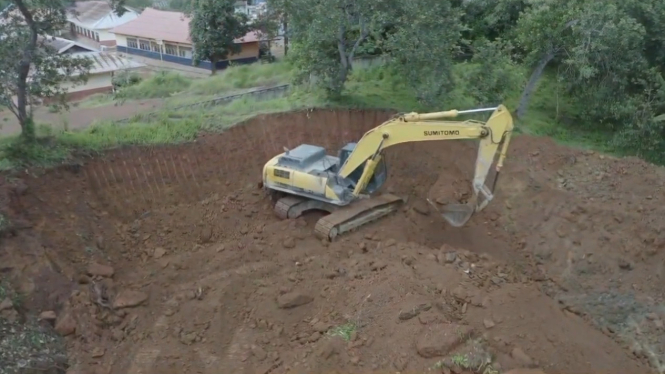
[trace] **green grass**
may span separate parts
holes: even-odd
[[[233,66],[212,77],[196,81],[185,94],[201,96],[209,95],[213,96],[217,96],[236,91],[257,87],[269,86],[288,83],[291,77],[291,69],[289,65],[285,63],[277,63],[273,64],[260,64]]]
[[[291,79],[292,69],[287,63],[277,63],[273,64],[260,64],[232,66],[214,76],[203,78],[190,78],[174,72],[159,72],[135,85],[121,89],[116,96],[109,94],[103,94],[95,95],[74,105],[81,108],[93,108],[112,105],[116,102],[161,98],[167,100],[167,107],[188,104],[246,91],[253,88],[271,86],[288,83]]]
[[[160,72],[148,79],[144,80],[137,84],[132,86],[126,87],[119,91],[116,96],[120,99],[128,100],[135,100],[155,98],[167,98],[187,90],[192,84],[192,79],[174,72]]]
[[[346,341],[350,341],[354,332],[355,332],[357,328],[355,324],[350,322],[343,325],[337,326],[332,329],[328,332],[328,335],[334,337],[339,337]]]
[[[458,82],[445,103],[428,107],[418,102],[412,92],[393,72],[381,67],[353,71],[341,98],[335,101],[327,100],[321,91],[307,88],[293,88],[287,96],[267,100],[241,99],[228,104],[201,108],[167,109],[183,103],[200,101],[250,87],[287,83],[291,76],[291,68],[286,63],[262,64],[231,67],[215,77],[199,80],[184,77],[174,73],[161,73],[124,90],[124,98],[171,97],[159,115],[136,116],[126,124],[119,124],[108,121],[100,121],[81,131],[68,131],[47,126],[39,126],[41,138],[48,139],[30,147],[10,147],[15,142],[12,138],[0,140],[0,169],[8,169],[29,164],[47,166],[67,159],[73,150],[95,152],[122,145],[153,145],[191,141],[202,131],[219,131],[256,115],[280,112],[305,108],[324,107],[332,108],[339,107],[390,109],[401,111],[418,111],[473,108],[477,105],[471,97],[476,88],[466,82],[471,65],[459,65],[454,72]],[[516,124],[516,133],[550,136],[566,144],[610,151],[607,136],[581,131],[570,123],[576,112],[575,106],[557,93],[563,91],[551,76],[544,76],[534,96],[526,117]],[[513,110],[516,106],[520,91],[516,88],[507,94],[505,104]],[[516,79],[522,83],[526,72],[515,70]]]

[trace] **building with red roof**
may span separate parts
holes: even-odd
[[[115,35],[118,52],[187,65],[193,65],[193,49],[189,29],[190,18],[185,13],[147,8],[135,19],[111,30]],[[257,32],[251,32],[235,42],[241,44],[241,51],[237,54],[231,55],[228,60],[217,62],[217,69],[222,69],[228,66],[230,61],[238,63],[247,63],[256,62],[259,58],[259,38]],[[213,70],[210,61],[202,61],[198,66],[199,67]]]

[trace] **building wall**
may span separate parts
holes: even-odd
[[[128,44],[128,39],[144,40],[146,42],[155,43],[154,40],[145,39],[116,34],[116,43],[118,52],[142,56],[143,57],[175,63],[189,66],[193,66],[192,46],[183,44],[165,42],[160,51],[142,49]],[[236,63],[250,63],[258,61],[259,49],[259,42],[252,42],[250,43],[244,43],[240,53],[232,56],[230,60]],[[166,52],[166,45],[178,47],[177,56]],[[217,62],[217,69],[223,69],[229,66],[229,60]],[[208,61],[203,61],[197,66],[206,69],[212,69],[212,64]],[[179,52],[182,47],[182,56]]]
[[[112,46],[116,44],[116,41],[115,34],[111,33],[109,28],[109,30],[95,30],[98,32],[99,36],[99,40],[100,44],[105,45],[109,45],[109,42],[112,42]]]
[[[106,73],[94,74],[89,75],[87,83],[82,85],[75,85],[72,83],[63,83],[61,87],[67,90],[66,99],[68,101],[75,101],[80,100],[88,96],[99,93],[108,93],[112,92],[112,76],[110,72]],[[54,98],[45,98],[41,101],[46,105],[54,102]]]
[[[110,72],[106,72],[108,73],[90,74],[88,77],[88,81],[84,84],[75,85],[72,83],[63,83],[62,87],[66,89],[70,93],[74,93],[82,91],[94,90],[102,88],[112,88],[112,76]]]

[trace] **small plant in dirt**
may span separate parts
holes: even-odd
[[[65,372],[67,365],[67,357],[64,343],[61,337],[54,332],[50,326],[44,326],[34,319],[30,319],[23,323],[0,317],[0,374],[9,374],[35,371],[48,372]]]
[[[437,362],[434,366],[435,369],[439,369],[446,368],[472,372],[476,374],[498,374],[498,370],[493,367],[493,356],[488,350],[486,346],[482,340],[472,340],[467,342],[464,346],[453,354]]]
[[[328,332],[328,335],[335,337],[340,337],[346,341],[350,341],[353,334],[356,331],[357,327],[355,323],[350,322],[345,324],[335,327]]]

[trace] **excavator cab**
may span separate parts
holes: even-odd
[[[387,167],[385,161],[382,159],[376,167],[375,171],[364,191],[366,195],[371,195],[380,189],[387,179]],[[353,151],[355,150],[357,143],[352,142],[345,145],[338,153],[340,167],[344,164]],[[355,170],[346,178],[350,185],[351,190],[352,190],[361,177],[363,172],[364,164]]]

